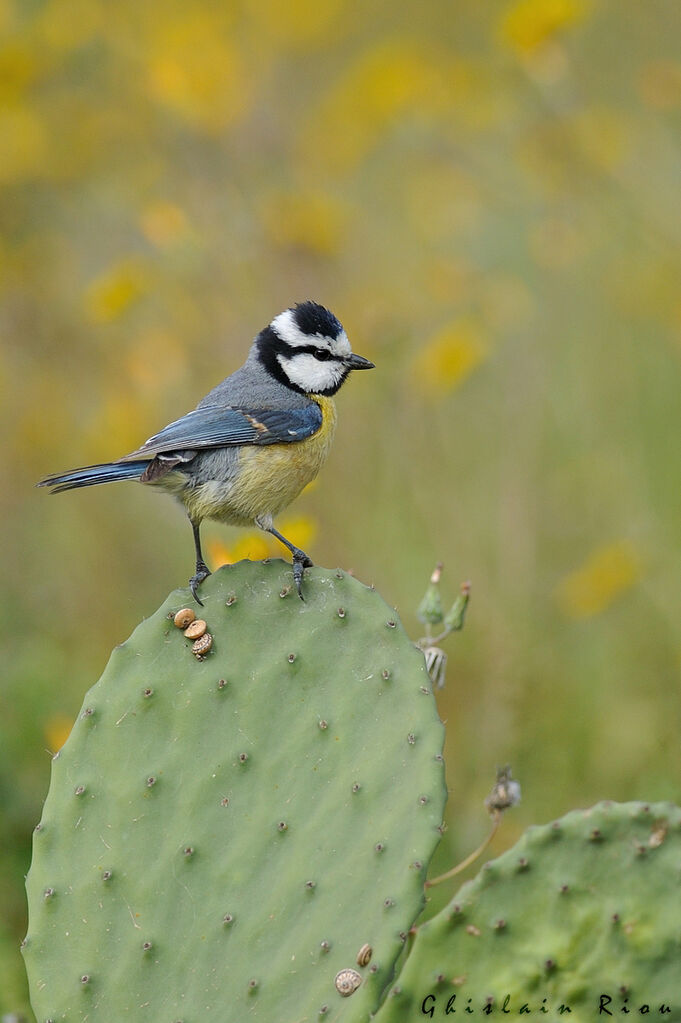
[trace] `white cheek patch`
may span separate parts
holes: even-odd
[[[342,365],[331,360],[321,362],[309,353],[302,353],[289,356],[277,354],[277,359],[288,379],[294,384],[307,393],[322,393],[337,386],[345,376],[345,370]]]

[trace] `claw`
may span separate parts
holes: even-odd
[[[313,566],[313,562],[305,552],[295,547],[293,552],[293,576],[294,582],[299,598],[304,601],[305,599],[302,593],[302,584],[305,568]]]
[[[309,567],[313,567],[313,562],[304,551],[296,547],[272,526],[267,526],[260,520],[256,518],[256,524],[277,538],[292,553],[293,567],[293,578],[299,598],[304,601],[302,590],[302,582],[305,568]]]
[[[189,584],[193,597],[200,606],[204,606],[203,602],[199,597],[197,591],[198,587],[211,573],[205,564],[197,564],[196,574],[189,580]]]
[[[304,601],[305,599],[302,593],[302,583],[304,572],[304,565],[302,561],[294,558],[293,563],[293,579],[299,598]]]

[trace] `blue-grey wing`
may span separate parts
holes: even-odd
[[[124,461],[148,458],[171,452],[243,445],[261,445],[298,442],[314,434],[322,425],[322,413],[318,405],[312,402],[304,408],[284,410],[233,408],[217,406],[204,406],[193,411],[167,426],[157,434],[148,439],[143,446],[119,460]]]

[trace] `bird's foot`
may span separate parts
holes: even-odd
[[[292,548],[293,562],[293,577],[296,590],[300,599],[304,601],[302,590],[302,585],[304,569],[313,566],[313,562],[305,552],[298,548]]]
[[[211,573],[207,566],[202,562],[197,562],[196,569],[196,573],[189,581],[189,586],[194,598],[199,605],[203,607],[203,601],[198,597],[197,588]]]

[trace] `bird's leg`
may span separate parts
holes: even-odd
[[[266,528],[266,531],[273,535],[283,544],[288,548],[292,555],[293,561],[293,577],[297,592],[301,600],[304,600],[301,589],[304,569],[313,566],[313,562],[305,552],[295,546],[272,526]]]
[[[201,548],[200,535],[200,522],[195,522],[190,519],[193,531],[196,555],[196,570],[195,574],[189,581],[189,585],[195,600],[201,607],[203,604],[197,593],[197,588],[211,573],[204,561]]]

